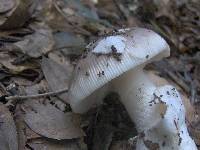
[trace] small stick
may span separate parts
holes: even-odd
[[[89,31],[86,30],[81,28],[77,25],[76,24],[75,22],[69,21],[69,17],[73,16],[75,15],[67,15],[63,12],[64,11],[60,9],[56,2],[56,0],[54,0],[53,3],[53,4],[58,12],[66,19],[64,20],[68,22],[67,23],[75,28],[75,30],[76,30],[81,33],[85,35],[90,36],[91,34],[90,35]]]
[[[178,78],[180,77],[178,77],[172,72],[165,70],[165,71],[170,78],[174,81],[177,83],[175,84],[178,84],[185,92],[190,93],[190,89],[186,83],[180,79]]]
[[[113,0],[113,1],[115,5],[119,11],[123,18],[123,19],[127,20],[128,16],[128,12],[125,12],[125,9],[122,8],[122,4],[121,6],[117,0]]]
[[[13,96],[5,97],[5,99],[9,101],[11,100],[14,101],[12,100],[16,100],[20,99],[18,100],[31,99],[38,98],[48,96],[52,96],[64,93],[64,92],[68,92],[68,88],[63,88],[65,89],[61,89],[54,92],[50,92],[39,94],[33,95],[19,96]]]

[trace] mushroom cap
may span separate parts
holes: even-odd
[[[88,50],[84,53],[82,57],[79,61],[74,71],[73,78],[71,81],[70,89],[68,94],[69,96],[70,104],[74,112],[79,112],[78,108],[84,99],[90,95],[96,90],[100,88],[106,84],[113,79],[119,76],[125,72],[136,67],[150,62],[155,60],[159,60],[170,55],[170,49],[168,45],[164,39],[159,35],[151,30],[143,28],[133,28],[129,29],[121,29],[111,35],[101,38],[95,42],[91,43],[87,46]],[[92,105],[91,103],[86,105]]]

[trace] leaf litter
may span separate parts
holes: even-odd
[[[17,133],[15,123],[13,119],[13,117],[9,111],[7,107],[2,104],[0,104],[0,142],[1,146],[0,149],[3,150],[17,150],[18,148],[17,137]]]
[[[42,62],[42,69],[45,77],[47,81],[49,86],[53,91],[65,88],[67,88],[69,85],[70,80],[71,76],[72,68],[71,69],[66,67],[63,65],[59,64],[52,60],[47,58],[43,57]],[[68,98],[67,93],[64,93],[58,96],[65,102],[68,102]],[[52,71],[51,72],[51,73],[48,72]]]
[[[25,102],[24,111],[26,112],[25,115],[25,121],[30,128],[35,132],[43,136],[48,138],[60,140],[67,139],[71,139],[78,138],[84,136],[84,133],[81,128],[77,125],[75,124],[79,121],[77,121],[78,118],[73,114],[71,112],[65,113],[57,109],[50,104],[45,104],[40,103],[37,101],[32,100],[30,101]]]
[[[198,0],[173,1],[146,1],[106,0],[96,1],[92,0],[82,1],[78,0],[62,1],[46,0],[42,1],[24,0],[0,0],[0,6],[0,96],[0,114],[4,114],[8,119],[3,118],[5,123],[1,126],[0,139],[1,149],[30,149],[41,150],[45,149],[60,150],[70,149],[81,150],[121,150],[134,149],[135,141],[129,142],[133,137],[137,136],[134,125],[130,120],[126,111],[117,99],[115,94],[105,98],[103,105],[80,116],[74,114],[68,104],[67,93],[60,94],[56,96],[46,96],[35,99],[30,99],[11,101],[6,101],[4,96],[29,95],[35,95],[58,90],[69,87],[72,73],[74,66],[88,43],[96,39],[106,33],[114,29],[133,26],[144,26],[152,29],[160,33],[169,43],[172,50],[172,54],[168,59],[148,65],[146,69],[153,70],[153,81],[159,85],[168,82],[159,76],[163,77],[178,88],[181,91],[187,112],[186,117],[188,127],[191,134],[198,146],[200,145],[199,112],[200,89],[199,44],[199,15],[200,4]],[[161,113],[165,113],[165,106],[159,106]]]
[[[50,51],[53,47],[54,46],[54,42],[52,33],[50,29],[48,29],[48,26],[42,26],[35,24],[34,24],[29,27],[33,30],[33,34],[28,35],[23,38],[25,39],[18,42],[14,43],[15,46],[25,54],[31,57],[36,58],[41,56],[45,54]]]

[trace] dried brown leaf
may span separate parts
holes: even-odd
[[[35,58],[39,57],[44,54],[45,54],[50,51],[53,47],[54,43],[53,36],[51,30],[51,29],[46,26],[44,26],[33,24],[35,25],[31,26],[35,32],[33,34],[25,36],[23,40],[15,43],[14,45],[20,49],[23,53]]]
[[[82,53],[85,48],[86,45],[84,41],[83,37],[79,37],[72,33],[68,32],[55,32],[54,35],[55,42],[55,46],[54,49],[57,50],[62,50],[62,52],[66,55],[72,54],[79,55]]]
[[[25,133],[25,125],[24,118],[24,114],[21,109],[21,105],[19,103],[16,107],[15,112],[15,120],[18,136],[18,149],[21,150],[25,150],[25,147],[27,139]]]
[[[6,29],[6,30],[22,27],[28,19],[30,19],[31,16],[35,7],[37,6],[35,5],[36,1],[30,0],[16,0],[16,4],[15,8],[13,8],[6,16],[5,14],[4,20],[5,21],[1,22],[0,29]]]
[[[1,3],[0,8],[0,12],[1,14],[6,12],[12,9],[15,5],[16,4],[15,0],[0,0],[0,5]]]
[[[71,72],[72,72],[71,68],[67,68],[63,65],[61,65],[50,59],[43,57],[42,62],[42,69],[49,86],[54,91],[61,89],[66,88],[69,86],[69,82],[71,77]],[[67,93],[64,93],[58,96],[63,100],[63,101],[68,102],[68,97]]]
[[[14,65],[13,63],[16,59],[16,56],[9,53],[5,51],[6,52],[1,52],[0,55],[0,65],[1,65],[5,68],[6,68],[8,72],[14,74],[18,74],[25,70],[29,69],[32,70],[36,68],[37,68],[37,64],[36,63],[32,63],[26,62],[28,63],[18,65]]]
[[[26,138],[29,140],[38,139],[36,138],[41,138],[42,136],[36,133],[32,130],[26,125],[25,129],[27,130],[25,130],[26,134]]]
[[[92,149],[99,150],[109,150],[110,144],[111,144],[114,132],[114,131],[111,127],[103,126],[97,126],[95,130],[94,138],[93,141],[93,145]]]
[[[28,143],[28,144],[32,149],[37,150],[87,150],[87,146],[84,144],[82,140],[66,141],[60,141],[62,142],[55,141],[51,141],[43,139],[39,139]]]
[[[16,127],[12,116],[8,109],[4,105],[0,103],[0,150],[18,150],[17,136]]]
[[[69,113],[64,113],[53,106],[49,104],[44,105],[44,104],[39,103],[38,101],[31,100],[26,102],[26,104],[24,108],[26,112],[25,117],[25,121],[30,128],[35,132],[40,135],[53,139],[61,140],[64,139],[71,139],[78,138],[84,136],[84,133],[80,127],[77,123],[78,116],[77,116],[72,113],[68,112]]]

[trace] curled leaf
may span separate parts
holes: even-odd
[[[11,10],[4,16],[2,17],[4,18],[0,25],[0,29],[6,29],[6,30],[18,28],[23,26],[28,19],[30,19],[31,16],[33,12],[36,5],[35,6],[36,1],[30,0],[15,0],[16,6]]]
[[[13,119],[9,111],[4,105],[0,103],[0,149],[3,150],[18,150],[17,136],[16,127]]]
[[[46,26],[34,25],[32,27],[35,32],[33,34],[25,36],[23,40],[15,43],[14,45],[18,47],[22,52],[30,56],[35,58],[39,57],[44,54],[45,54],[51,50],[54,44],[53,36],[50,29]]]
[[[78,138],[84,136],[84,132],[82,130],[78,125],[78,116],[77,116],[72,113],[65,113],[59,110],[53,106],[49,104],[43,105],[45,104],[40,104],[40,103],[33,100],[26,103],[27,104],[25,108],[26,113],[25,116],[25,121],[28,126],[35,132],[40,135],[53,139],[61,140],[66,139],[71,139]]]

